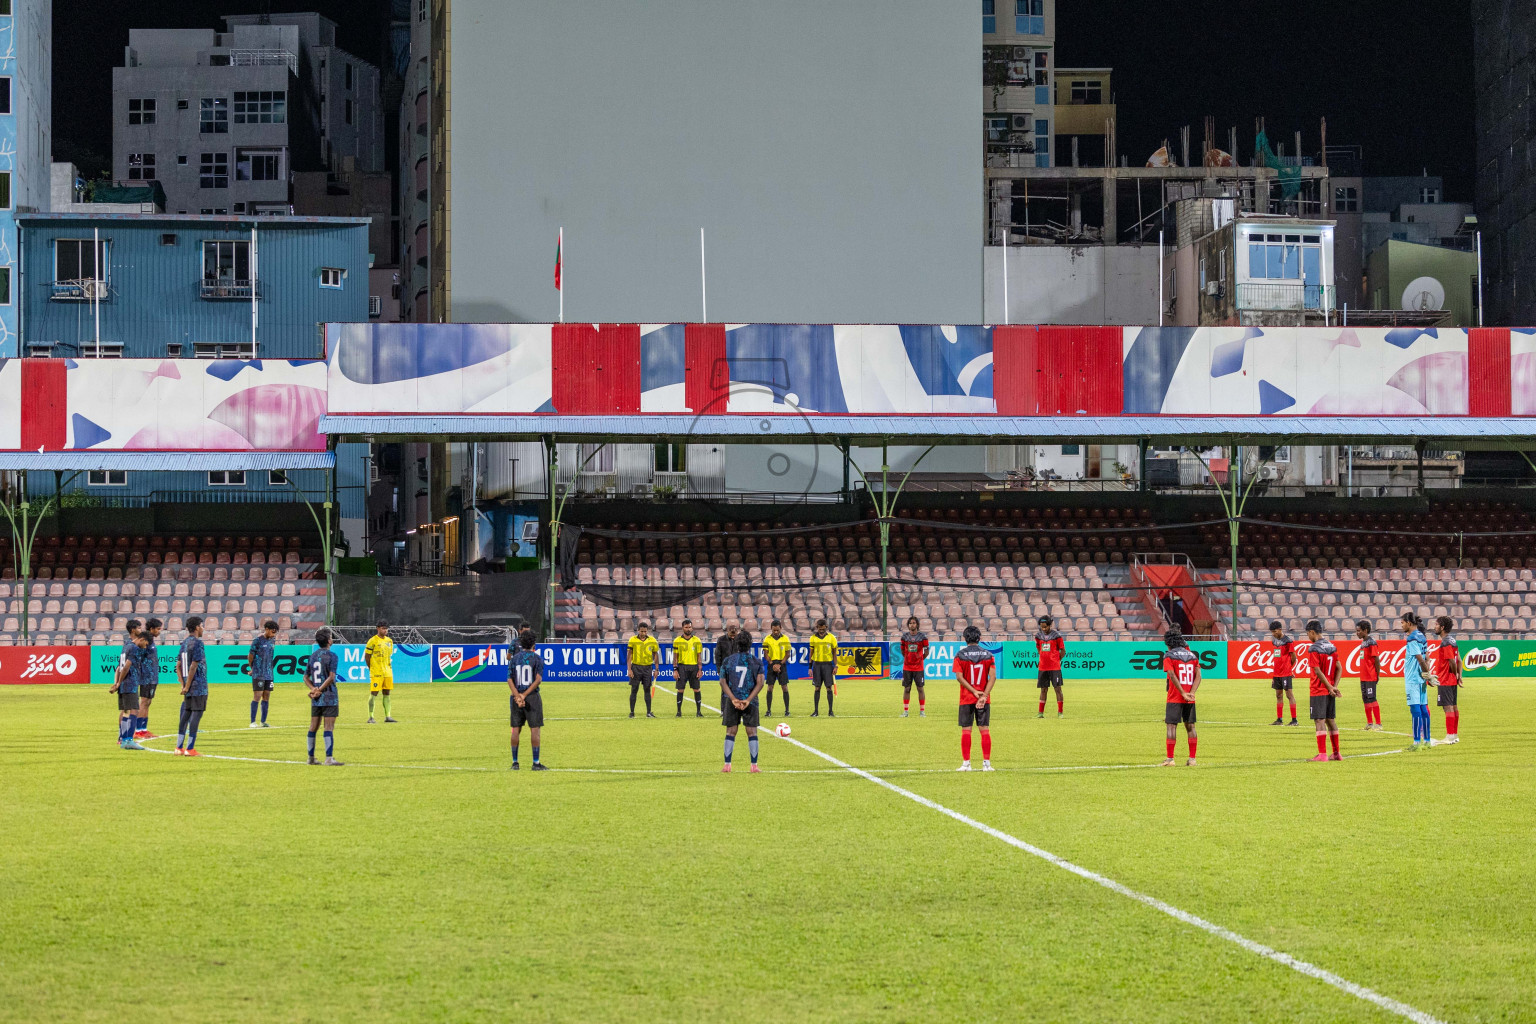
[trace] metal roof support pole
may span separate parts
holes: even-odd
[[[879,518],[881,569],[881,625],[882,639],[889,651],[889,630],[888,626],[889,592],[888,559],[890,520],[894,513],[901,492],[917,467],[926,456],[933,451],[936,445],[929,445],[918,457],[901,480],[893,494],[888,491],[889,480],[888,439],[882,443],[881,487],[878,499],[871,497]],[[850,463],[864,481],[866,490],[873,496],[873,489],[868,478],[856,463]]]
[[[1240,520],[1254,484],[1261,476],[1260,468],[1270,459],[1260,460],[1246,486],[1240,488],[1239,473],[1232,468],[1241,458],[1241,450],[1234,436],[1229,446],[1229,462],[1228,479],[1231,489],[1230,495],[1218,482],[1215,489],[1227,514],[1230,546],[1229,569],[1231,606],[1229,612],[1229,638],[1236,633],[1238,588],[1237,579],[1237,556],[1239,541]],[[1206,459],[1196,450],[1192,450],[1215,484],[1215,478]],[[1276,446],[1269,458],[1273,459],[1280,446]]]
[[[319,534],[322,546],[322,567],[326,581],[326,622],[328,626],[334,622],[334,597],[333,593],[334,551],[331,541],[331,515],[333,506],[335,479],[335,467],[326,470],[327,478],[325,489],[326,500],[322,504],[322,510],[317,513],[314,504],[288,473],[284,472],[284,482],[294,490],[309,512]]]
[[[552,436],[546,435],[543,439],[546,451],[546,472],[551,506],[550,537],[548,546],[550,562],[549,567],[550,579],[544,635],[547,640],[553,636],[556,589],[558,585],[557,568],[557,549],[560,526],[560,516],[563,510],[564,500],[557,501],[556,475],[558,460],[556,442]]]

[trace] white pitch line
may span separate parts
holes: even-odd
[[[854,766],[792,737],[775,737],[800,748],[847,771],[932,810],[936,811],[1082,878],[1155,909],[1175,919],[1233,943],[1244,949],[1285,966],[1418,1024],[1445,1024],[1432,1015],[1339,976],[1323,968],[1252,940],[1221,926],[1064,859],[1052,853]]]

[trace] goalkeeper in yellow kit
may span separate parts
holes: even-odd
[[[392,668],[392,659],[395,644],[388,634],[388,624],[382,620],[376,624],[376,636],[370,637],[365,646],[365,660],[368,666],[370,687],[368,724],[375,724],[374,711],[376,698],[382,697],[382,706],[386,724],[398,721],[391,716],[391,701],[393,685]]]

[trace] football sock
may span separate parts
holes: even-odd
[[[323,735],[326,757],[332,757],[334,749],[334,736],[332,730],[326,730]]]
[[[1293,699],[1290,703],[1290,717],[1294,720],[1297,716],[1297,709],[1295,701]]]
[[[1335,732],[1329,733],[1333,754],[1340,754],[1340,738],[1339,733]]]
[[[132,730],[131,726],[134,720],[131,718],[120,717],[119,722],[119,738],[121,744],[125,742],[132,737]]]
[[[262,723],[266,723],[270,704],[270,700],[261,700],[260,719]]]
[[[313,758],[315,753],[316,741],[316,733],[313,729],[307,732],[307,749],[309,757]]]
[[[765,687],[766,695],[766,714],[771,715],[772,711],[773,697],[773,691],[771,686]],[[679,711],[681,708],[681,694],[679,694]]]
[[[909,710],[910,702],[910,698],[909,694],[904,693],[903,698],[903,707],[904,711]]]
[[[1046,702],[1044,698],[1041,698],[1038,703],[1038,712],[1042,714],[1045,708]]]
[[[136,719],[136,730],[147,730],[148,717],[146,716],[138,716]]]
[[[1166,756],[1170,759],[1174,757],[1174,753],[1176,744],[1176,738],[1166,738]]]
[[[924,691],[920,689],[918,698],[920,710],[925,709],[926,700]]]
[[[684,697],[684,690],[680,689],[676,691],[676,705],[677,711],[680,715]],[[771,691],[768,699],[771,701]]]
[[[758,761],[759,747],[759,739],[755,736],[749,736],[748,741],[749,752],[751,763],[755,765]]]
[[[178,748],[185,748],[186,744],[185,742],[190,714],[184,701],[179,715],[178,734]]]
[[[1188,756],[1192,759],[1196,757],[1197,741],[1197,737],[1193,734],[1187,735],[1188,747]]]
[[[1277,699],[1276,712],[1277,718],[1281,718],[1283,715],[1284,704],[1282,700]]]
[[[631,687],[629,697],[629,709],[631,714],[634,713],[638,691],[638,684],[631,681]]]
[[[375,708],[375,704],[376,698],[374,694],[370,694],[368,704],[368,708],[370,717],[373,717]]]
[[[980,731],[980,736],[982,755],[984,760],[990,759],[991,749],[992,744],[989,730],[985,729]]]
[[[254,699],[250,703],[250,720],[253,724],[256,721],[259,701]]]
[[[961,737],[961,748],[963,760],[969,761],[971,756],[972,733],[968,730],[962,732]]]
[[[732,761],[735,743],[735,737],[727,735],[724,741],[724,760],[728,765]]]
[[[826,697],[827,701],[829,715],[833,714],[833,699],[834,695],[833,690],[830,686],[827,689]]]
[[[652,710],[652,692],[651,687],[647,686],[643,689],[646,709],[649,714]]]
[[[382,697],[382,706],[386,718],[392,717],[392,695],[386,691]]]
[[[203,717],[203,711],[192,711],[189,716],[187,735],[186,749],[191,749],[195,747],[196,737],[201,718]]]
[[[1064,713],[1064,699],[1058,699],[1056,703],[1057,703],[1058,714]]]
[[[821,687],[817,685],[814,689],[813,698],[813,712],[819,712],[820,701],[821,697]]]
[[[1315,734],[1319,754],[1323,754],[1327,753],[1327,734],[1320,732]]]
[[[533,763],[537,764],[540,763],[540,746],[534,745],[532,749],[532,757]]]
[[[1447,731],[1449,735],[1457,735],[1459,726],[1459,710],[1453,709],[1447,713]]]
[[[518,763],[519,755],[519,745],[516,739],[511,740],[511,759],[514,764]]]
[[[694,698],[696,706],[696,711],[702,712],[702,701],[700,689],[695,688],[694,693]],[[786,691],[783,698],[785,711],[788,712],[788,696]]]

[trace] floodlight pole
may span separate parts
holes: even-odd
[[[1237,556],[1239,541],[1240,520],[1253,487],[1261,476],[1259,469],[1266,460],[1261,460],[1245,487],[1240,488],[1239,476],[1232,467],[1241,457],[1240,447],[1235,438],[1231,438],[1230,450],[1228,477],[1232,492],[1229,497],[1225,488],[1218,483],[1215,489],[1227,514],[1230,547],[1229,568],[1231,606],[1229,610],[1229,635],[1236,633],[1238,588],[1237,579]],[[1209,476],[1216,482],[1209,465],[1198,450],[1192,452],[1206,469]]]

